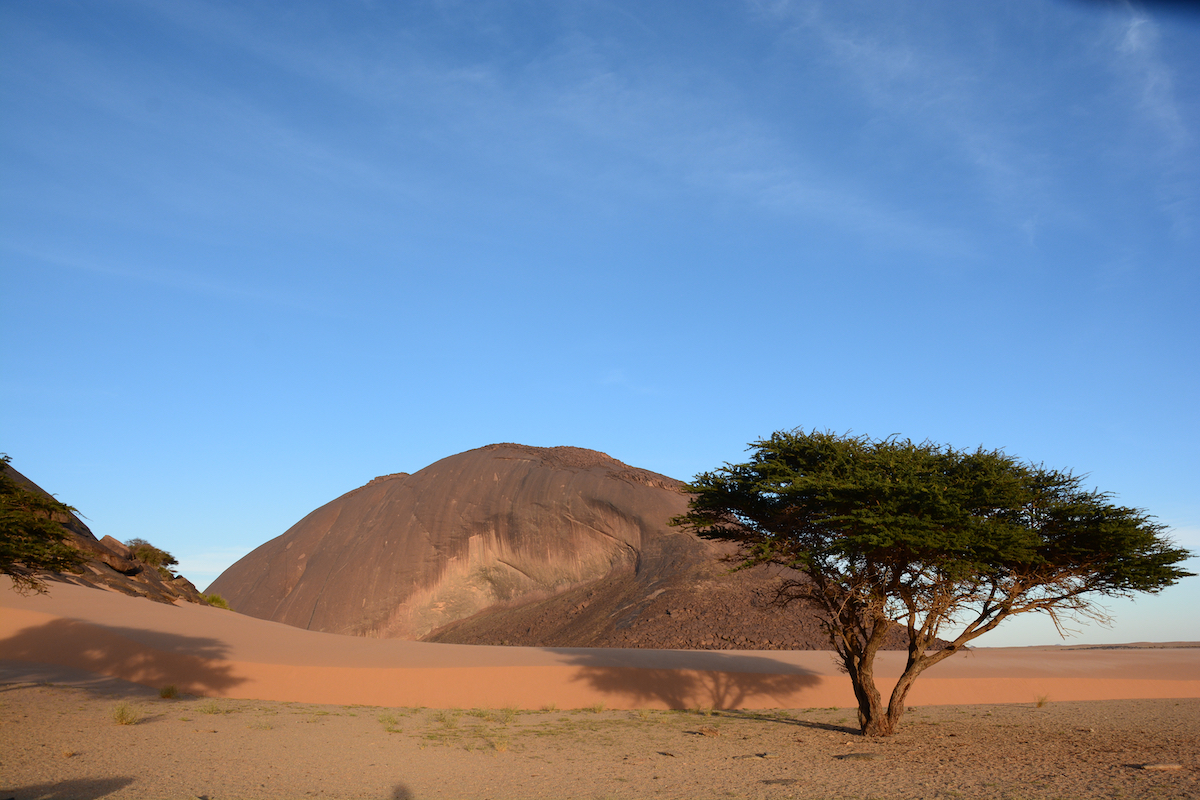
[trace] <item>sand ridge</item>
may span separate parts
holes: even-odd
[[[673,651],[572,648],[483,647],[350,637],[306,631],[213,608],[187,604],[169,606],[92,588],[56,583],[48,595],[25,596],[0,591],[0,658],[7,661],[61,665],[156,688],[170,683],[189,693],[213,697],[306,702],[441,707],[495,706],[580,708],[603,704],[608,708],[785,708],[853,705],[849,682],[837,669],[830,653],[818,651]],[[947,660],[922,676],[910,696],[910,704],[1029,702],[1042,695],[1060,701],[1079,700],[1200,697],[1200,647],[1152,649],[980,648]],[[903,653],[880,654],[881,690],[900,674]]]

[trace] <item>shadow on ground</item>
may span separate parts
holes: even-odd
[[[0,798],[16,800],[95,800],[104,797],[128,786],[136,780],[132,777],[77,779],[45,784],[20,787],[9,789],[0,789]]]
[[[144,635],[144,631],[115,627],[104,627],[67,619],[56,619],[43,624],[23,629],[7,639],[0,640],[0,651],[6,660],[64,666],[153,687],[175,685],[179,691],[194,694],[220,693],[246,680],[232,675],[232,667],[222,660],[228,650],[223,643],[214,639],[156,632],[154,647],[138,641],[134,637]]]
[[[645,667],[612,664],[609,656],[599,650],[595,655],[570,649],[570,662],[582,668],[576,680],[588,682],[595,691],[620,698],[623,703],[634,703],[640,706],[650,703],[661,703],[672,709],[704,708],[729,709],[744,708],[747,704],[788,706],[797,691],[816,686],[823,677],[806,669],[767,657],[709,652],[698,658],[698,653],[688,653],[678,668],[668,665]]]
[[[721,714],[722,718],[752,720],[834,732],[856,735],[861,735],[861,729],[857,727],[800,719],[743,709],[722,710]],[[847,713],[852,715],[856,713],[855,709],[849,709]]]

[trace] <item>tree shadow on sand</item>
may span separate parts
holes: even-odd
[[[231,665],[224,662],[228,647],[218,640],[159,632],[153,632],[153,646],[145,642],[146,632],[128,628],[100,626],[67,619],[55,619],[41,625],[27,627],[0,642],[0,651],[7,660],[61,665],[153,687],[173,685],[181,692],[196,694],[220,693],[246,680],[233,675]]]
[[[799,719],[787,716],[781,716],[744,709],[731,710],[723,710],[720,715],[725,718],[752,720],[833,732],[857,735],[861,735],[861,728],[810,720]]]
[[[822,676],[804,668],[765,657],[707,651],[681,654],[676,665],[659,656],[654,666],[639,666],[635,663],[614,665],[611,657],[602,651],[592,654],[571,649],[571,662],[582,667],[575,680],[586,681],[598,692],[621,697],[624,701],[637,704],[660,703],[671,709],[707,708],[724,709],[744,708],[747,704],[790,706],[795,693],[821,683]]]
[[[4,797],[15,797],[24,800],[95,800],[112,794],[134,783],[135,777],[117,777],[113,778],[79,779],[69,780],[59,782],[0,789]]]

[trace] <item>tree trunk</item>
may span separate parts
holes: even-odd
[[[861,652],[855,652],[853,648],[847,647],[841,654],[858,703],[858,717],[861,731],[864,736],[888,736],[893,734],[895,729],[890,720],[874,678],[874,660],[886,632],[886,621],[876,625]]]
[[[890,735],[898,729],[902,718],[906,710],[905,704],[907,695],[917,677],[922,670],[918,669],[914,670],[910,666],[901,676],[890,697],[887,713],[889,733],[884,735]]]
[[[904,699],[915,676],[909,679],[908,684],[899,695],[894,691],[888,706],[884,707],[881,696],[874,683],[873,669],[860,670],[857,678],[851,673],[852,684],[859,703],[858,717],[862,736],[873,737],[892,736],[897,730],[904,712]]]

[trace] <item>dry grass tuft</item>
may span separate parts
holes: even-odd
[[[124,700],[115,706],[112,711],[112,717],[115,723],[121,725],[135,725],[142,719],[142,711]]]

